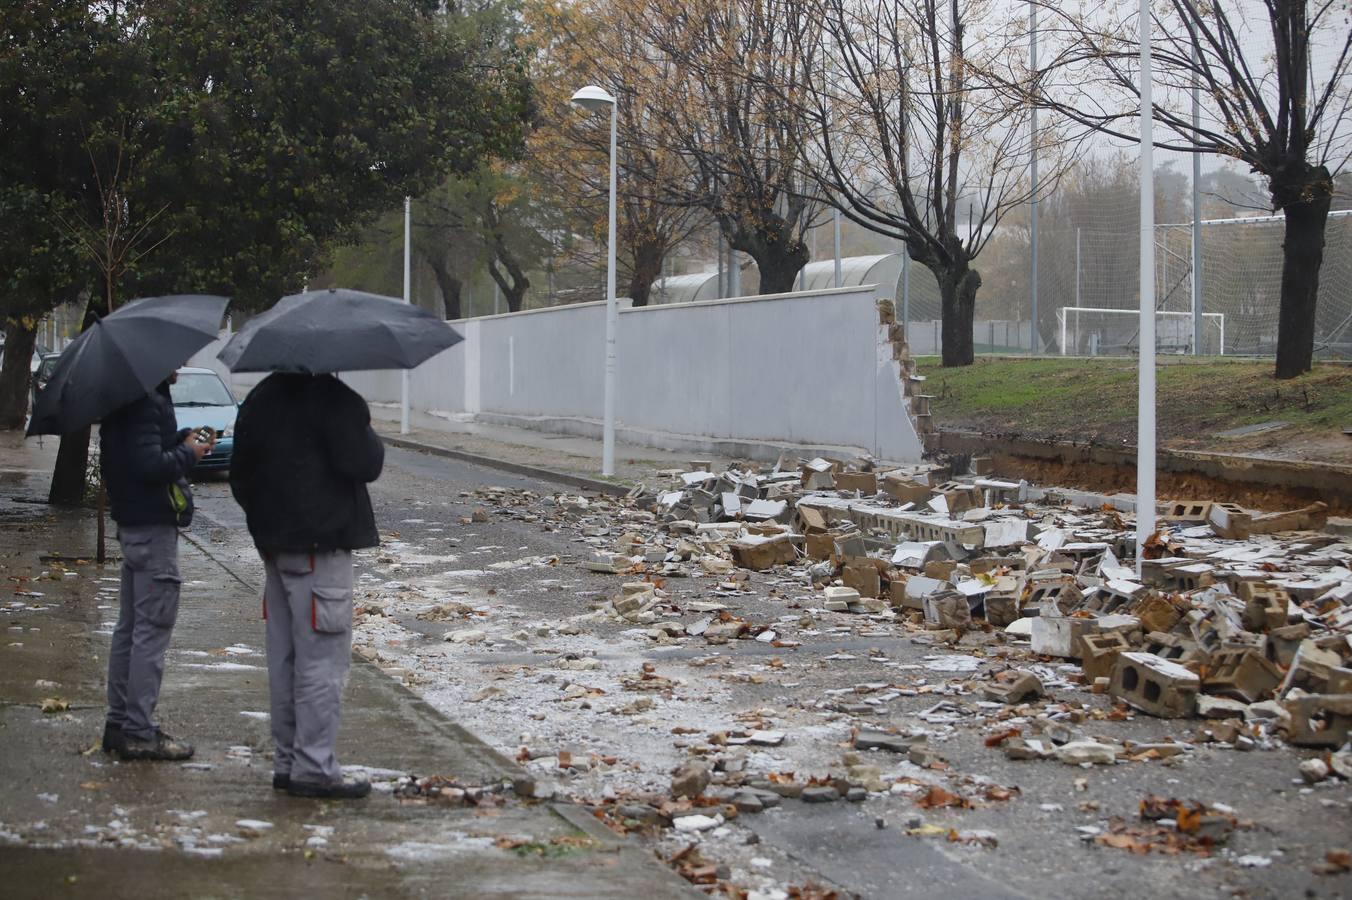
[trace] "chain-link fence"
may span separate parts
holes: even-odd
[[[1139,233],[1134,222],[1091,213],[1080,220],[1041,222],[1038,275],[1039,293],[1040,352],[1049,355],[1095,356],[1134,355],[1139,347]],[[1273,356],[1276,350],[1283,258],[1284,223],[1280,215],[1204,220],[1200,228],[1201,355]],[[1193,354],[1197,327],[1193,310],[1194,273],[1191,222],[1158,225],[1155,230],[1157,321],[1157,353]],[[1316,311],[1315,356],[1329,359],[1352,359],[1352,211],[1335,211],[1328,220]],[[974,340],[976,353],[1029,353],[1033,348],[1029,289],[1031,259],[1018,262],[1020,278],[1006,279],[1000,262],[978,262],[987,283],[978,295]],[[912,263],[897,290],[898,304],[914,354],[925,355],[940,352],[941,297],[933,274]]]

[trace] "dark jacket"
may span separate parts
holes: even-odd
[[[187,476],[197,461],[194,451],[182,443],[167,382],[151,393],[125,406],[104,419],[100,427],[101,468],[110,503],[112,519],[122,526],[170,525],[186,526],[190,521],[192,508]],[[176,483],[189,504],[185,514],[176,514],[170,499],[170,487]]]
[[[366,484],[380,477],[385,449],[370,425],[369,408],[360,396],[334,376],[273,373],[254,388],[242,404],[236,422],[230,481],[234,496],[246,513],[248,528],[258,548],[266,552],[301,552],[375,547],[379,541]]]

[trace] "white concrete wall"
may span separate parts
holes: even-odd
[[[621,442],[770,458],[782,447],[868,453],[889,461],[918,461],[922,451],[902,396],[897,367],[878,318],[874,286],[824,291],[621,309],[618,326],[617,430]],[[599,437],[603,406],[605,304],[591,303],[453,322],[466,340],[413,370],[410,383],[410,405],[415,411]],[[397,403],[401,395],[398,372],[358,372],[343,377],[371,402]],[[223,368],[215,358],[219,341],[194,357],[194,364]],[[256,381],[252,376],[235,376],[235,386]]]

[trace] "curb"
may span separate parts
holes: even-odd
[[[387,445],[457,460],[481,466],[562,484],[612,496],[621,497],[627,496],[631,489],[628,485],[614,483],[556,471],[540,467],[521,464],[469,452],[427,444],[388,434],[380,434],[382,441]]]
[[[706,896],[676,872],[655,853],[650,854],[635,838],[617,835],[588,812],[584,804],[554,801],[549,804],[553,813],[578,830],[595,840],[604,847],[619,854],[638,855],[643,857],[635,862],[641,865],[655,864],[654,879],[660,884],[664,883],[674,891],[684,892],[693,898]]]

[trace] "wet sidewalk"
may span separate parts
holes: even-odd
[[[378,788],[368,800],[346,803],[300,800],[272,791],[266,668],[256,575],[233,561],[218,563],[212,546],[198,537],[179,543],[184,592],[159,709],[164,729],[194,741],[198,755],[189,763],[117,763],[97,750],[103,719],[106,652],[116,614],[117,564],[93,565],[94,521],[87,512],[54,512],[30,500],[45,493],[53,442],[48,450],[10,443],[0,447],[0,815],[0,872],[5,896],[267,897],[336,896],[578,897],[691,896],[685,884],[641,849],[619,840],[575,806],[524,800],[507,789],[497,802],[474,807],[400,800],[391,792],[400,775],[441,776],[467,786],[511,784],[519,769],[370,664],[355,660],[345,698],[339,753],[344,765],[367,767]]]
[[[446,452],[460,459],[532,475],[559,474],[579,480],[577,486],[595,490],[655,482],[658,470],[690,470],[693,461],[707,462],[721,472],[734,462],[732,457],[695,451],[675,451],[618,442],[615,449],[615,474],[611,479],[601,476],[602,442],[599,438],[539,431],[515,426],[481,423],[462,418],[414,414],[409,435],[399,435],[399,409],[388,404],[371,404],[374,428],[392,445]]]

